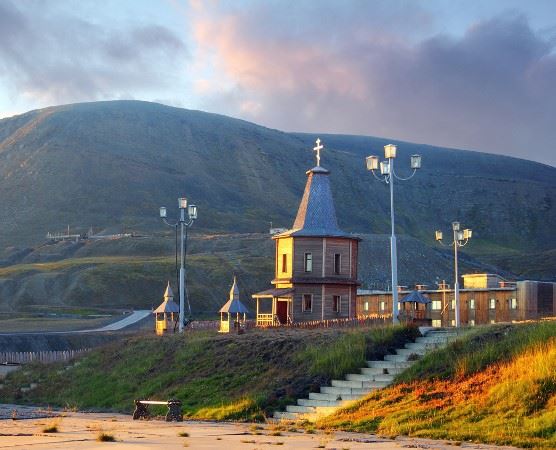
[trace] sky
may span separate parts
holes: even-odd
[[[138,99],[224,114],[285,131],[358,134],[508,155],[556,166],[556,2],[552,0],[230,0],[226,1],[194,0],[0,0],[0,118],[48,106],[78,102],[117,99]]]

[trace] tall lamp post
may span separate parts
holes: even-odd
[[[416,154],[411,156],[411,168],[414,172],[408,177],[400,177],[395,173],[394,166],[394,161],[397,149],[396,145],[389,144],[384,147],[385,153],[385,161],[380,161],[380,169],[381,177],[377,176],[375,172],[379,167],[379,158],[373,155],[366,157],[366,161],[367,169],[372,172],[373,176],[380,181],[390,185],[390,204],[391,226],[391,263],[392,295],[392,306],[393,324],[399,323],[398,314],[398,287],[397,264],[397,251],[395,231],[394,202],[394,180],[397,179],[401,181],[405,181],[411,179],[415,174],[417,170],[421,168],[421,156]]]
[[[192,226],[193,222],[197,219],[197,206],[192,204],[188,205],[187,198],[179,198],[178,203],[180,214],[179,218],[174,224],[167,221],[167,212],[166,207],[160,207],[160,217],[166,225],[173,227],[177,230],[179,226],[181,235],[180,248],[181,250],[180,255],[179,288],[180,301],[179,322],[179,333],[183,332],[185,316],[184,312],[185,306],[185,259],[187,236],[187,229]],[[189,311],[191,314],[191,309],[189,304]],[[187,211],[187,219],[186,216],[186,209]]]
[[[455,276],[454,285],[455,309],[455,327],[461,327],[460,312],[460,297],[459,286],[458,263],[458,248],[466,245],[472,236],[472,230],[468,229],[460,230],[460,222],[452,222],[453,240],[451,244],[446,244],[442,243],[443,235],[442,231],[435,231],[435,239],[442,245],[451,246],[453,245],[454,249],[454,278]]]

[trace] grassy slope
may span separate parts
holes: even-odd
[[[351,331],[339,330],[327,330],[251,331],[242,336],[226,335],[215,336],[214,332],[192,333],[184,336],[154,337],[139,337],[109,345],[91,353],[65,371],[63,363],[46,366],[36,365],[10,375],[2,391],[4,401],[115,410],[131,412],[134,398],[148,398],[159,399],[178,398],[183,401],[185,413],[192,417],[209,419],[244,419],[259,420],[272,411],[293,401],[333,377],[340,376],[363,366],[366,358],[384,354],[398,347],[418,334],[417,329],[397,327]],[[38,388],[23,394],[19,388],[33,382],[38,383]]]
[[[556,323],[542,323],[536,324],[496,326],[479,329],[461,341],[457,341],[445,349],[430,354],[399,377],[395,386],[372,394],[365,399],[320,422],[319,426],[380,433],[391,436],[399,434],[437,438],[478,441],[527,447],[556,448]]]

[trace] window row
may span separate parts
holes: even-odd
[[[313,294],[303,294],[302,307],[302,312],[311,312],[313,308]],[[337,312],[337,313],[341,312],[341,295],[332,295],[332,308],[333,312]]]
[[[442,310],[442,300],[432,300],[430,306],[431,304],[431,310],[436,311]],[[508,298],[509,308],[514,310],[517,309],[517,298]],[[497,302],[499,302],[494,298],[489,299],[489,300],[489,309],[494,311],[497,307]],[[476,310],[476,304],[475,299],[470,299],[467,301],[467,305],[470,310]],[[384,311],[386,308],[386,302],[382,300],[378,302],[379,311]],[[369,311],[369,300],[364,300],[363,307],[364,311]],[[450,303],[450,308],[455,311],[455,300],[451,298]]]
[[[312,253],[304,253],[304,272],[309,273],[313,271],[313,257]],[[333,272],[337,275],[341,274],[341,254],[338,253],[334,254],[334,259]],[[288,254],[284,253],[282,256],[282,263],[281,265],[282,269],[282,273],[288,273]]]

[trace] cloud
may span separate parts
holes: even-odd
[[[206,105],[211,108],[285,130],[355,133],[389,137],[424,143],[482,150],[539,160],[556,166],[556,128],[552,123],[556,114],[556,41],[553,35],[537,32],[531,28],[526,16],[516,11],[505,12],[473,24],[461,35],[436,34],[434,15],[418,8],[416,3],[405,3],[406,8],[389,7],[393,2],[361,2],[342,9],[335,2],[261,2],[243,9],[205,3],[197,8],[194,29],[199,52],[207,65],[215,64],[214,95],[207,95]],[[210,93],[205,79],[203,83],[204,94]]]
[[[96,99],[132,97],[137,91],[167,88],[177,79],[180,66],[188,57],[187,47],[176,34],[164,26],[143,21],[134,25],[105,22],[101,25],[62,8],[55,8],[41,2],[19,2],[1,1],[0,6],[0,76],[11,89],[14,97],[21,95],[43,105]]]

